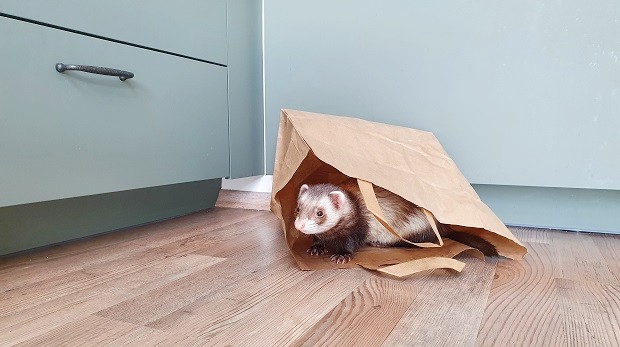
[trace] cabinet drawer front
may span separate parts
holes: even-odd
[[[224,67],[145,50],[15,20],[0,17],[0,44],[2,48],[0,77],[0,206],[11,205],[222,177],[228,175],[229,160],[228,149],[227,71]],[[121,82],[118,77],[96,75],[75,71],[57,72],[54,67],[57,62],[110,67],[129,71],[135,74],[134,78]]]
[[[42,0],[3,0],[0,4],[0,13],[4,13],[96,35],[219,63],[226,64],[227,41],[226,36],[227,0],[185,0],[176,2],[156,0],[142,0],[124,1],[118,0],[96,1],[61,0],[56,1]]]

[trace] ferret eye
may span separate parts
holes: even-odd
[[[295,211],[297,212],[295,213],[299,213],[300,212],[300,208],[298,206]]]
[[[316,214],[318,217],[322,217],[324,215],[323,211],[320,211],[320,210],[316,212]]]

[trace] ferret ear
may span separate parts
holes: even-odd
[[[346,198],[343,192],[341,191],[333,191],[329,193],[329,197],[334,207],[338,210],[342,208],[345,202]]]
[[[309,186],[307,184],[303,184],[300,189],[298,196],[300,196],[304,193],[309,189]]]

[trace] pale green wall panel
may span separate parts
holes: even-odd
[[[561,1],[420,1],[390,0],[299,1],[265,0],[265,87],[267,171],[272,173],[280,109],[289,108],[340,115],[350,115],[370,120],[433,131],[467,178],[476,185],[483,198],[506,223],[535,226],[613,232],[619,230],[620,152],[620,39],[620,2],[608,0],[587,3],[579,0]]]
[[[498,216],[505,223],[510,225],[529,226],[569,230],[602,232],[620,234],[620,190],[602,190],[532,187],[503,186],[487,185],[473,185],[475,189],[481,198]]]
[[[433,131],[469,180],[473,183],[601,189],[620,189],[620,116],[620,2],[613,0],[586,2],[576,0],[562,1],[416,1],[326,0],[304,1],[265,0],[265,42],[267,161],[269,172],[273,166],[279,112],[280,108],[294,108],[317,112],[346,115]]]
[[[230,125],[230,178],[236,178],[248,176],[260,175],[264,173],[263,156],[263,124],[262,81],[261,1],[252,0],[230,0],[228,4],[228,37],[229,41],[228,60],[229,105]]]

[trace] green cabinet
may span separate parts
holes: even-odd
[[[51,2],[39,0],[21,1],[0,1],[0,186],[0,255],[165,219],[213,207],[223,177],[238,177],[262,173],[261,149],[262,107],[262,66],[260,42],[260,4],[250,0],[230,2],[225,0],[144,1],[119,1],[89,2],[66,0]],[[97,66],[130,71],[136,76],[128,80],[76,71],[56,72],[56,63]]]
[[[52,1],[44,0],[2,0],[0,4],[0,12],[19,17],[81,32],[200,59],[220,63],[226,65],[227,59],[227,0],[184,0],[175,2],[158,0],[135,0],[129,1],[117,0],[97,1],[63,0]]]
[[[155,52],[6,18],[0,17],[0,32],[13,34],[0,36],[3,65],[12,67],[0,70],[0,104],[2,108],[0,119],[0,162],[5,163],[0,171],[0,207],[27,203],[224,177],[228,175],[229,162],[228,147],[227,72],[223,67]],[[101,66],[131,71],[136,76],[123,82],[119,78],[75,71],[57,72],[54,65],[60,62],[64,63]]]

